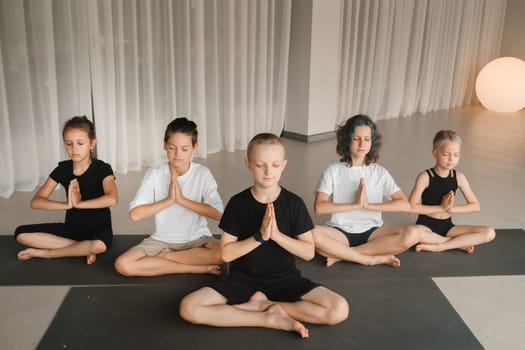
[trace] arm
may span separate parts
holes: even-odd
[[[314,211],[316,215],[331,214],[335,213],[351,211],[362,208],[357,202],[351,203],[334,203],[329,199],[329,195],[326,193],[318,191],[315,196],[314,207]]]
[[[79,195],[75,195],[71,193],[75,191],[79,194],[80,192],[78,181],[75,179],[72,180],[69,187],[70,193],[70,197],[72,200],[73,207],[81,209],[90,209],[103,208],[115,206],[118,202],[118,194],[116,185],[115,180],[113,175],[108,175],[103,179],[102,183],[103,187],[104,195],[99,197],[84,201],[81,200]]]
[[[221,236],[221,257],[224,262],[230,262],[238,258],[247,254],[262,244],[258,242],[252,237],[250,237],[239,242],[237,237],[226,232],[223,232]]]
[[[458,182],[458,186],[464,197],[467,203],[462,205],[452,205],[448,212],[451,213],[467,213],[476,212],[480,210],[480,205],[465,176],[463,173],[456,172]]]
[[[313,237],[311,230],[298,235],[296,239],[284,234],[279,231],[276,221],[273,203],[268,203],[269,213],[269,224],[271,228],[270,233],[264,232],[262,237],[266,239],[271,239],[288,252],[305,260],[309,260],[313,259],[315,252]]]
[[[63,202],[55,201],[48,199],[57,184],[53,179],[49,177],[46,181],[40,188],[37,192],[32,199],[30,204],[31,208],[35,209],[58,210],[66,210],[72,207],[69,201]]]
[[[363,208],[367,210],[386,212],[410,212],[410,205],[406,197],[402,191],[396,191],[391,196],[391,200],[386,202],[378,203],[370,203],[366,200],[366,196],[365,194]]]

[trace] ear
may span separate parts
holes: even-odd
[[[286,158],[283,162],[282,166],[283,170],[286,168],[287,163],[287,159]]]
[[[193,150],[192,148],[192,152],[193,154],[197,153],[199,146],[199,144],[198,143],[194,143],[196,144],[192,146]]]
[[[96,144],[96,139],[92,139],[90,142],[90,146],[91,150],[93,150]]]
[[[244,162],[246,168],[251,171],[251,164],[249,160],[247,159],[245,159]]]

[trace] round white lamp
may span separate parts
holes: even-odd
[[[498,112],[517,112],[525,107],[525,61],[517,58],[509,57],[502,57],[494,60],[485,65],[480,71],[476,80],[475,88],[478,99],[484,107],[490,110]]]

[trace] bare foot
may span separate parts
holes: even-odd
[[[45,257],[45,250],[43,249],[29,248],[26,249],[21,251],[17,254],[17,258],[20,260],[28,260],[34,257],[43,258]]]
[[[371,258],[369,265],[371,266],[375,265],[384,264],[389,265],[393,267],[400,267],[400,261],[396,256],[392,255],[376,255],[374,256],[370,256]]]
[[[96,254],[88,254],[86,258],[86,261],[87,265],[90,265],[94,263],[96,259]]]
[[[265,311],[273,305],[268,299],[264,293],[257,291],[250,298],[247,302],[240,304],[233,305],[235,308],[244,310],[253,311]]]
[[[418,252],[423,251],[436,252],[440,252],[441,250],[439,249],[437,244],[418,244],[415,249],[417,253]]]
[[[327,257],[326,260],[326,267],[330,267],[336,263],[342,260],[337,258],[331,257]]]
[[[298,333],[302,338],[307,338],[309,335],[308,329],[300,322],[290,317],[279,304],[273,304],[266,312],[270,324],[273,328],[288,331],[294,331]]]
[[[206,269],[205,273],[209,273],[215,275],[219,275],[221,274],[220,267],[219,265],[210,265],[208,266],[204,266],[205,270]]]
[[[474,252],[475,248],[474,246],[470,246],[461,248],[459,248],[469,254],[472,254]]]

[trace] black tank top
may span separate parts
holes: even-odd
[[[423,191],[422,196],[422,205],[437,205],[441,204],[442,197],[452,190],[455,194],[458,187],[457,179],[456,175],[456,171],[452,169],[447,177],[441,177],[435,173],[434,169],[427,169],[426,171],[429,176],[429,184],[427,188]]]

